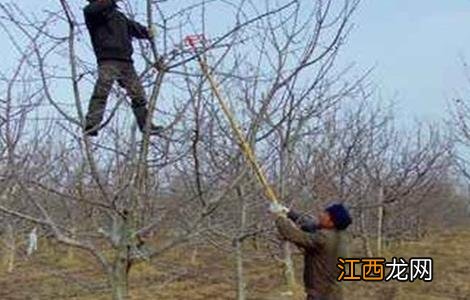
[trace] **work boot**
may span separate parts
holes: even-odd
[[[96,129],[96,126],[86,126],[84,130],[84,134],[90,137],[94,137],[98,136],[98,129]]]
[[[144,133],[148,112],[147,108],[144,106],[140,106],[138,107],[133,107],[133,111],[135,115],[137,123],[138,126],[141,132]],[[148,135],[152,136],[155,135],[161,135],[164,130],[163,126],[158,126],[152,123],[151,123],[148,129],[149,130]]]

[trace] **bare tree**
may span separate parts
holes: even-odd
[[[445,137],[441,137],[437,129],[432,127],[424,128],[417,127],[416,132],[407,133],[396,129],[392,108],[381,105],[371,104],[370,97],[365,97],[355,108],[336,111],[325,119],[318,142],[315,146],[305,148],[300,173],[303,177],[312,182],[311,193],[320,200],[337,198],[347,202],[354,209],[356,233],[363,239],[365,252],[370,255],[377,251],[376,255],[380,255],[383,243],[383,235],[392,236],[393,232],[402,231],[402,236],[411,226],[398,226],[397,220],[403,220],[417,216],[417,212],[411,209],[420,201],[433,194],[433,188],[441,182],[447,175],[449,163],[449,153],[450,145]],[[371,236],[376,238],[376,247],[372,247],[369,240]],[[395,210],[396,205],[400,205],[400,210]]]
[[[34,223],[62,244],[92,256],[106,275],[113,299],[127,299],[129,295],[128,275],[135,264],[144,263],[183,243],[194,245],[193,257],[197,256],[197,247],[205,242],[233,256],[238,300],[249,298],[244,264],[251,258],[246,251],[246,241],[257,239],[273,242],[272,225],[266,214],[263,192],[253,176],[203,74],[196,63],[198,55],[205,56],[249,142],[281,200],[290,204],[312,208],[331,198],[340,198],[352,205],[360,222],[355,231],[364,239],[367,251],[381,253],[383,241],[405,218],[400,210],[405,208],[411,212],[414,204],[424,200],[442,183],[449,148],[434,128],[403,134],[396,129],[392,114],[387,107],[375,106],[366,81],[368,73],[355,75],[351,67],[338,68],[336,62],[352,24],[351,17],[359,4],[359,0],[325,1],[281,1],[277,3],[248,1],[167,1],[123,2],[122,7],[129,15],[159,29],[157,38],[149,44],[139,43],[137,58],[141,79],[148,91],[150,115],[168,124],[164,138],[151,139],[136,132],[136,127],[127,116],[127,99],[119,88],[113,88],[102,137],[98,140],[83,138],[81,129],[84,119],[83,105],[95,73],[87,38],[77,5],[71,1],[59,0],[41,15],[25,11],[17,4],[1,4],[0,24],[16,51],[19,65],[11,74],[1,74],[6,98],[0,99],[1,152],[0,171],[2,186],[0,212],[11,222],[20,222],[29,230]],[[277,242],[288,289],[294,290],[295,275],[290,247]],[[223,9],[229,11],[229,28],[215,28],[211,16]],[[201,33],[205,37],[196,52],[184,45],[185,34]],[[376,238],[376,248],[370,245],[370,237]]]
[[[174,11],[174,4],[168,5],[147,1],[145,7],[146,18],[149,26],[155,24],[155,15],[159,16],[157,26],[162,29],[161,38],[147,46],[142,43],[139,54],[145,70],[141,78],[150,88],[149,104],[151,115],[157,107],[162,107],[157,113],[170,124],[165,138],[153,142],[145,134],[139,142],[134,134],[122,129],[130,125],[120,107],[127,101],[117,88],[113,93],[113,99],[117,100],[105,122],[107,126],[106,136],[97,142],[82,138],[81,132],[84,116],[82,104],[88,83],[93,74],[89,60],[89,47],[76,42],[86,38],[75,4],[64,0],[58,0],[56,5],[40,15],[28,13],[16,4],[1,4],[2,27],[9,36],[24,64],[17,73],[30,74],[34,89],[46,105],[37,109],[41,116],[49,116],[17,127],[37,130],[42,135],[24,135],[12,141],[12,130],[6,130],[8,143],[7,161],[18,160],[22,164],[10,168],[9,186],[16,188],[0,206],[0,211],[5,215],[40,225],[62,244],[79,249],[95,258],[107,276],[114,300],[128,297],[128,273],[135,264],[146,261],[199,234],[208,226],[206,220],[215,210],[214,205],[223,199],[238,181],[238,174],[217,180],[218,186],[213,186],[203,195],[203,181],[196,165],[196,193],[198,201],[183,201],[194,197],[190,194],[182,195],[175,205],[166,200],[164,195],[174,182],[175,166],[199,155],[198,151],[189,140],[193,128],[184,126],[183,116],[191,105],[191,95],[180,88],[185,82],[185,78],[194,76],[188,66],[196,57],[180,44],[182,30],[198,30],[192,21],[192,12],[205,9],[206,1],[190,3]],[[261,13],[244,14],[245,2],[234,8],[234,27],[207,43],[204,50],[225,49],[220,62],[233,50],[229,43],[241,43],[249,33],[248,29],[297,5],[295,0],[273,8],[266,6]],[[171,227],[172,237],[158,245],[153,245],[150,238],[169,216],[179,221]],[[173,96],[183,99],[172,108],[167,104],[160,106],[158,100]],[[277,83],[269,98],[274,97],[282,85],[286,85],[297,75],[293,74]],[[2,126],[11,127],[12,114],[8,112],[2,119]],[[126,3],[124,8],[139,18],[138,8]],[[302,64],[307,64],[314,56],[306,55]],[[31,101],[32,97],[25,97],[15,101]],[[196,106],[195,115],[197,121],[200,108]],[[203,17],[199,22],[204,27],[206,21]],[[22,145],[21,151],[15,152],[17,145]],[[10,110],[10,102],[6,102],[6,110]],[[26,43],[16,40],[19,35]],[[180,16],[189,17],[182,22]],[[25,210],[19,203],[27,205]],[[14,80],[16,75],[7,78]]]

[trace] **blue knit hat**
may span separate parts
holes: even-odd
[[[329,213],[334,223],[336,228],[339,230],[343,230],[347,228],[352,222],[352,221],[351,217],[347,209],[344,205],[339,203],[335,203],[328,206],[325,210],[325,211]]]

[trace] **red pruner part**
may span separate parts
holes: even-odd
[[[198,44],[203,43],[205,40],[205,38],[203,34],[198,34],[196,35],[190,35],[186,36],[184,40],[187,45],[191,47],[195,52],[196,49]]]

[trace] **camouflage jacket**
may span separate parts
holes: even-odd
[[[337,280],[340,271],[337,267],[338,257],[343,255],[342,250],[345,248],[340,245],[342,241],[340,232],[336,230],[332,230],[316,229],[312,226],[306,226],[305,223],[301,224],[297,224],[285,217],[279,217],[276,221],[277,228],[284,239],[295,244],[304,251],[304,284],[308,294],[326,300],[335,300],[343,299],[341,288]],[[290,218],[296,220],[291,214]]]

